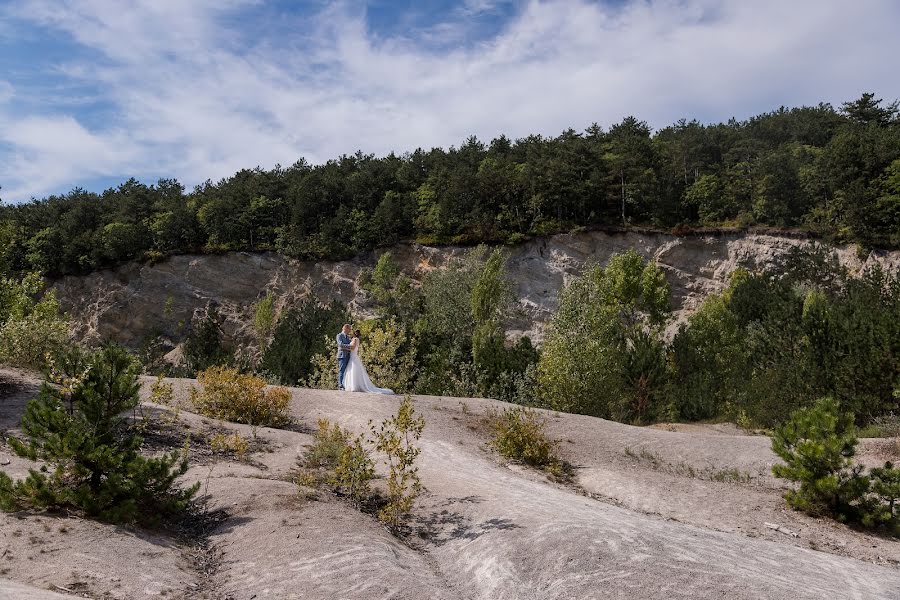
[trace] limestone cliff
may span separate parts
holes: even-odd
[[[188,255],[172,257],[154,265],[135,263],[81,277],[65,277],[53,284],[65,311],[73,318],[76,337],[92,341],[111,337],[134,347],[153,334],[177,343],[195,310],[214,302],[225,319],[224,332],[235,340],[250,338],[251,305],[268,292],[273,293],[280,308],[311,293],[322,299],[335,298],[350,304],[355,314],[366,316],[366,296],[357,283],[361,269],[373,266],[379,253],[371,253],[343,262],[302,262],[271,254],[232,253],[220,255]],[[660,233],[622,233],[586,232],[531,240],[509,249],[508,271],[522,311],[507,332],[511,336],[527,334],[539,342],[556,306],[558,290],[589,261],[605,263],[611,255],[631,247],[663,267],[672,285],[675,314],[682,319],[709,294],[725,287],[729,273],[739,266],[763,267],[795,245],[809,243],[798,238],[764,234],[731,233],[703,236],[678,237]],[[454,247],[436,248],[407,243],[390,249],[402,269],[416,280],[466,250]],[[861,259],[853,246],[834,249],[842,263],[857,271],[870,261],[879,261],[892,269],[900,268],[900,252],[881,252]]]

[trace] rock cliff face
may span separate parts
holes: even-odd
[[[232,253],[221,255],[189,255],[173,257],[154,265],[135,263],[81,277],[65,277],[53,284],[63,307],[73,319],[76,337],[90,341],[113,338],[135,348],[149,337],[159,335],[175,343],[183,336],[184,326],[196,311],[213,302],[225,318],[224,333],[237,341],[251,337],[252,304],[271,291],[279,308],[312,294],[324,300],[335,298],[350,304],[354,314],[367,316],[366,297],[358,283],[360,271],[375,264],[379,253],[372,253],[344,262],[302,262],[271,254]],[[620,233],[586,232],[532,240],[509,249],[508,272],[522,311],[510,325],[508,336],[515,337],[525,333],[540,342],[556,307],[558,291],[591,260],[603,264],[615,253],[631,248],[654,260],[665,271],[673,289],[673,303],[678,319],[684,318],[708,295],[724,288],[728,276],[736,267],[761,268],[794,246],[810,243],[796,238],[771,235],[734,233],[705,236],[678,237],[659,233]],[[465,252],[464,248],[436,248],[410,244],[391,248],[392,255],[406,273],[416,280]],[[861,260],[853,246],[833,249],[842,263],[857,271],[874,260],[891,269],[900,269],[900,251],[873,254]]]

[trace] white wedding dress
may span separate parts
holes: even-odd
[[[395,392],[386,388],[380,388],[374,385],[370,379],[364,366],[359,356],[359,344],[358,342],[356,348],[352,350],[350,360],[344,378],[344,390],[352,392],[363,392],[391,395]]]

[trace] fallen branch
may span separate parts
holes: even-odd
[[[766,522],[763,524],[768,528],[791,536],[795,538],[799,537],[799,534],[789,529],[783,527],[777,524]]]

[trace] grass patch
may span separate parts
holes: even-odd
[[[748,484],[759,478],[747,472],[734,468],[719,469],[712,467],[695,467],[683,461],[675,463],[666,460],[657,453],[641,448],[636,451],[627,446],[624,451],[625,456],[648,465],[654,470],[671,474],[682,477],[726,483]]]

